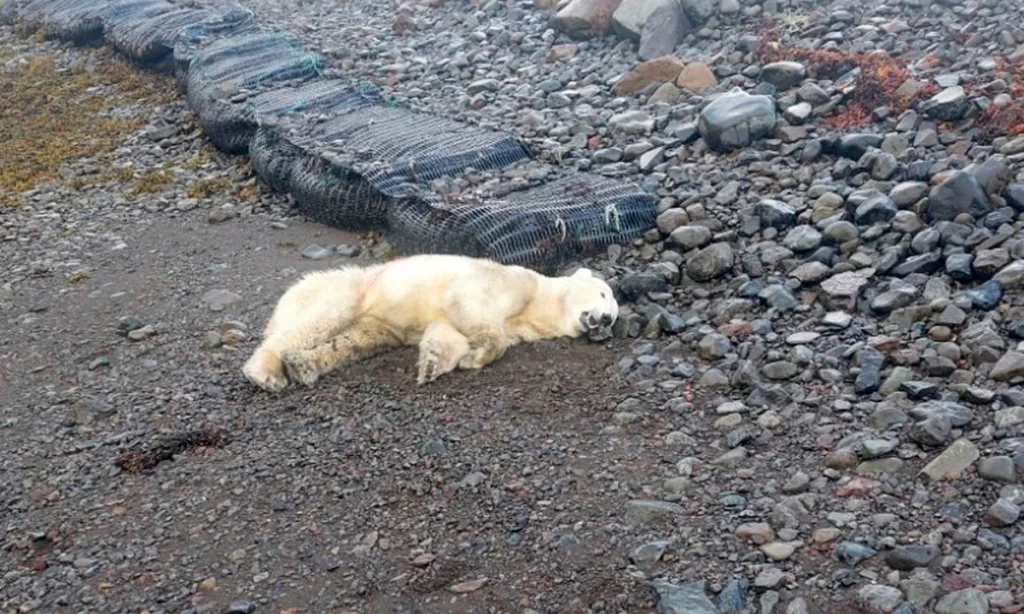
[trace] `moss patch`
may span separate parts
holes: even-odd
[[[82,59],[92,58],[98,68],[87,72],[82,61],[69,69],[60,69],[57,53],[31,57],[15,70],[0,74],[0,179],[0,202],[17,203],[17,194],[58,178],[61,167],[77,159],[97,156],[114,151],[146,118],[144,113],[131,118],[119,117],[114,110],[135,103],[143,103],[149,107],[167,102],[173,98],[173,84],[170,78],[144,72],[132,66],[109,49],[105,48],[83,53]],[[6,49],[7,58],[14,56]]]
[[[201,200],[217,194],[226,192],[232,188],[233,183],[228,177],[219,177],[215,178],[206,178],[200,179],[186,189],[186,196],[193,199]]]

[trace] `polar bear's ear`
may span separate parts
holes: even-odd
[[[589,268],[581,267],[574,272],[570,277],[576,278],[580,278],[593,277],[593,273]]]

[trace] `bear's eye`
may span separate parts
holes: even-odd
[[[605,293],[602,292],[600,296],[601,296],[602,299],[606,298],[606,297]]]

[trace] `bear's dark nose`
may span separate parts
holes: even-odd
[[[605,313],[601,315],[600,321],[602,326],[609,326],[612,322],[612,318],[610,314]]]

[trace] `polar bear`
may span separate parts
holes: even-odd
[[[520,266],[501,264],[491,260],[457,255],[426,254],[365,266],[351,266],[309,273],[286,290],[278,302],[264,330],[263,340],[242,368],[243,374],[253,385],[273,393],[297,382],[311,387],[319,377],[344,364],[399,346],[419,346],[416,383],[423,385],[455,369],[479,369],[500,358],[509,347],[518,343],[561,337],[577,337],[592,330],[611,326],[617,320],[619,307],[608,284],[583,267],[570,276],[550,277]]]

